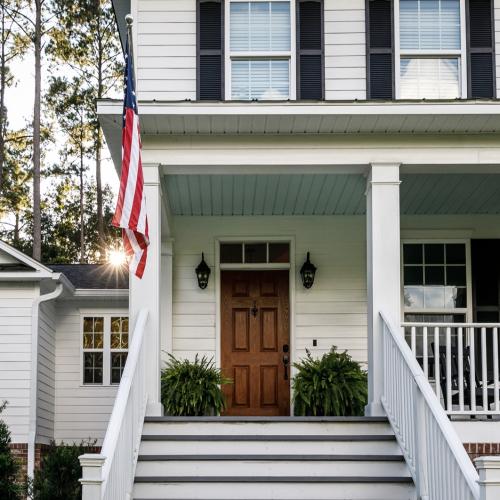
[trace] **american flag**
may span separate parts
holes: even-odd
[[[125,62],[125,84],[122,141],[122,161],[120,187],[116,210],[112,222],[113,226],[122,228],[124,247],[130,269],[137,277],[142,278],[147,260],[147,248],[149,244],[148,225],[144,187],[144,182],[141,158],[141,143],[138,110],[135,89],[134,71],[130,35],[126,41]]]

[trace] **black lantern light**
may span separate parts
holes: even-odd
[[[307,289],[310,289],[314,283],[315,275],[317,268],[310,261],[310,254],[311,253],[307,252],[307,258],[300,270],[300,274],[302,279],[303,286]]]
[[[206,289],[208,283],[211,270],[207,264],[204,259],[204,253],[202,253],[202,259],[200,263],[195,270],[198,282],[200,289]]]

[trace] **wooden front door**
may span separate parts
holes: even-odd
[[[227,407],[225,415],[255,416],[285,416],[290,414],[290,366],[285,362],[290,360],[289,343],[289,271],[221,271],[221,319],[222,367],[224,375],[232,379],[233,383],[224,387]]]

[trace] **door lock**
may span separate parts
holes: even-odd
[[[283,349],[284,356],[283,354],[284,374],[284,380],[288,380],[289,378],[289,354],[288,356],[289,350],[289,346],[288,344],[284,344],[282,349]]]
[[[254,301],[253,306],[251,309],[251,312],[254,317],[256,317],[258,313],[258,309],[256,305],[256,301]]]

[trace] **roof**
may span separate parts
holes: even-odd
[[[109,264],[56,264],[47,266],[55,272],[63,273],[66,276],[76,289],[128,289],[128,270],[126,266],[117,267]]]

